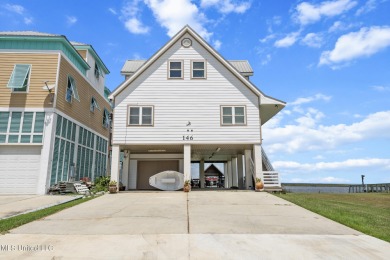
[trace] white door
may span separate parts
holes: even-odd
[[[36,194],[40,167],[41,146],[6,146],[0,146],[0,194]]]

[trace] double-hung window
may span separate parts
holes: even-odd
[[[104,109],[103,114],[103,122],[102,120],[103,127],[108,128],[110,127],[111,122],[110,118],[110,114],[108,110],[106,109]]]
[[[191,61],[191,65],[192,71],[191,77],[194,79],[205,79],[206,77],[206,64],[204,60],[202,61]]]
[[[99,111],[101,110],[95,98],[93,96],[91,99],[90,107],[90,111],[93,112],[94,112],[95,108],[99,110]]]
[[[30,75],[31,65],[27,64],[15,64],[14,69],[9,80],[7,87],[12,89],[13,92],[27,92],[27,87],[28,89]]]
[[[168,61],[168,78],[173,79],[182,79],[183,77],[183,61],[179,61],[175,60],[176,61]]]
[[[71,103],[73,98],[79,101],[80,103],[80,101],[77,89],[75,80],[69,75],[68,74],[68,78],[67,85],[66,94],[65,98],[67,102]]]
[[[245,125],[246,123],[246,117],[245,106],[221,106],[221,124],[224,125]]]
[[[129,106],[128,109],[128,125],[133,126],[152,126],[153,124],[153,106]]]

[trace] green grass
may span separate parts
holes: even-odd
[[[29,213],[24,214],[13,217],[6,219],[0,220],[0,234],[4,234],[8,232],[10,230],[16,228],[20,226],[28,223],[45,217],[51,215],[60,211],[74,206],[90,200],[94,198],[92,196],[91,198],[79,199],[75,200],[48,208]]]
[[[390,218],[390,194],[386,193],[366,193],[344,194],[328,194],[306,193],[287,193],[287,194],[276,195],[295,204],[328,218],[371,236],[390,242],[390,226],[389,222]]]

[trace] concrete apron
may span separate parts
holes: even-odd
[[[260,258],[271,259],[283,257],[290,259],[301,259],[306,258],[315,259],[344,258],[365,259],[386,259],[390,253],[390,244],[363,234],[294,205],[286,201],[266,193],[205,191],[186,193],[178,192],[126,193],[104,196],[12,230],[10,234],[0,236],[0,258],[15,259],[25,258],[50,259],[54,257],[72,259],[77,257],[84,258],[105,259],[109,258],[138,259],[256,259]]]

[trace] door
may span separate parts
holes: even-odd
[[[0,194],[36,194],[40,168],[41,146],[21,146],[0,146]]]
[[[149,178],[154,175],[160,172],[168,170],[178,171],[179,169],[179,161],[177,160],[163,160],[159,161],[138,161],[137,172],[137,189],[157,189],[149,185]]]

